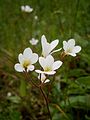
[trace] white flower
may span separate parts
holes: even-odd
[[[32,45],[37,45],[38,41],[38,39],[33,38],[29,41],[31,44]]]
[[[60,61],[55,61],[54,63],[54,58],[50,55],[49,54],[46,58],[42,57],[39,57],[39,62],[41,66],[43,69],[43,71],[39,70],[34,70],[38,73],[42,73],[46,74],[51,75],[55,74],[57,72],[55,70],[59,68],[62,64],[62,62]]]
[[[35,20],[38,20],[38,16],[36,14],[34,17]]]
[[[47,80],[45,74],[41,73],[43,74],[39,74],[38,79],[40,79],[42,83],[46,83],[50,81],[48,78]]]
[[[42,35],[41,39],[42,49],[42,54],[44,57],[48,56],[48,55],[53,53],[54,52],[55,52],[54,50],[52,53],[52,50],[58,45],[59,41],[58,39],[55,40],[50,43],[48,43],[46,38],[45,35]],[[61,49],[61,48],[57,50],[56,52],[62,50]]]
[[[24,11],[25,7],[26,6],[21,6],[21,10]]]
[[[10,92],[8,92],[7,95],[9,97],[13,94]]]
[[[63,48],[66,55],[70,55],[74,57],[75,56],[77,55],[75,54],[81,51],[81,47],[79,46],[75,46],[75,40],[73,39],[71,39],[67,41],[63,41]]]
[[[34,69],[34,65],[31,65],[35,63],[36,63],[38,59],[38,56],[35,52],[34,54],[30,48],[26,48],[23,53],[24,54],[20,53],[18,57],[20,63],[15,64],[14,68],[16,68],[14,69],[19,72],[28,71],[26,72],[30,71],[33,71]]]
[[[33,11],[33,7],[32,9],[29,5],[24,5],[26,6],[21,6],[21,10],[25,12],[28,12],[29,13]]]

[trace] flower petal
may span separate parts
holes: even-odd
[[[23,6],[21,6],[21,10],[24,11],[25,9],[25,7]]]
[[[51,54],[52,54],[61,50],[62,48],[55,50],[50,53]]]
[[[42,35],[41,40],[42,48],[44,45],[44,43],[47,43],[47,39],[46,39],[45,35]]]
[[[68,53],[68,55],[70,55],[74,57],[77,55],[74,53]]]
[[[49,71],[47,72],[43,71],[44,74],[51,75],[53,75],[57,72],[55,71]]]
[[[24,59],[23,55],[22,54],[21,52],[18,56],[19,61],[22,65],[22,63]]]
[[[41,74],[39,72],[38,79],[40,79]]]
[[[48,80],[47,78],[44,83],[50,82],[49,78]]]
[[[50,44],[51,50],[50,48],[51,51],[58,45],[59,41],[58,39],[55,40],[50,43]]]
[[[46,78],[45,74],[41,74],[41,79],[45,80]]]
[[[50,44],[48,43],[46,38],[45,35],[42,35],[41,39],[42,49],[42,55],[45,57],[49,54],[50,50]]]
[[[48,55],[45,60],[46,64],[45,68],[47,65],[49,67],[50,65],[51,67],[54,62],[54,58],[50,55]]]
[[[53,63],[53,70],[55,70],[59,68],[62,64],[62,62],[61,61],[57,61]]]
[[[39,57],[39,62],[42,68],[44,69],[46,66],[45,58],[43,57]]]
[[[38,54],[34,53],[31,55],[31,60],[30,58],[31,64],[32,64],[36,63],[38,60]]]
[[[29,6],[27,4],[25,7],[25,12],[32,12],[33,10],[34,9]]]
[[[66,51],[68,47],[68,43],[65,41],[63,41],[63,49]]]
[[[54,58],[50,55],[49,54],[46,58],[42,57],[39,57],[39,62],[42,67],[44,70],[48,67],[52,68],[52,64],[54,63]]]
[[[75,46],[75,40],[73,39],[69,39],[68,42],[68,47],[72,48],[73,47]]]
[[[23,72],[24,70],[24,69],[18,62],[17,65],[16,63],[14,67],[15,69],[15,70],[19,72]]]
[[[55,74],[56,72],[57,71],[53,71],[47,72],[39,70],[35,70],[35,72],[40,73],[51,75]]]
[[[73,50],[73,53],[77,53],[81,51],[81,47],[79,46],[75,46]]]
[[[27,69],[27,72],[35,70],[34,69],[34,65],[29,65]]]
[[[28,57],[32,54],[32,50],[30,48],[26,48],[23,53],[23,54],[25,58],[30,58]]]
[[[40,70],[36,70],[34,71],[41,74],[42,73],[43,73],[45,72]]]
[[[34,38],[33,38],[29,41],[31,44],[32,45],[36,45],[38,42],[38,40]]]
[[[41,76],[41,82],[44,82],[46,78],[45,74],[42,73]]]

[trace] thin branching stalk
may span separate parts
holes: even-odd
[[[63,62],[66,55],[65,51],[64,53],[63,51],[60,55],[60,60]]]
[[[38,88],[40,87],[34,83],[31,79],[30,77],[30,80],[29,80],[27,72],[24,72],[25,77],[27,82],[28,82],[34,86]]]
[[[42,94],[45,100],[48,112],[50,119],[51,120],[52,120],[51,114],[49,108],[48,100],[46,95],[41,86],[39,87]]]
[[[40,82],[40,85],[36,85],[33,81],[32,83],[32,80],[29,80],[27,73],[28,72],[24,72],[25,77],[27,81],[28,82],[34,86],[40,89],[41,92],[43,96],[46,103],[47,108],[50,119],[51,120],[52,120],[51,114],[49,108],[48,100],[46,95],[42,88],[42,84]]]

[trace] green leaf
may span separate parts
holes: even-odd
[[[9,100],[14,103],[20,103],[20,97],[18,96],[11,96],[7,98]]]
[[[89,118],[86,114],[85,116],[86,120],[90,120],[90,116]]]
[[[81,77],[75,80],[78,82],[82,85],[88,88],[89,90],[90,88],[90,76],[85,76],[87,77]]]
[[[87,75],[83,69],[73,69],[72,71],[71,69],[68,76],[71,77],[79,77],[83,75]]]
[[[63,101],[59,104],[63,107],[72,107],[86,109],[90,109],[90,101],[89,103],[90,99],[90,95],[82,95],[84,96],[79,95],[77,96],[73,96],[68,98],[64,101]]]

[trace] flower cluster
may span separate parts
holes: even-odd
[[[29,41],[31,45],[37,45],[38,41],[38,39],[33,38]]]
[[[54,50],[57,45],[58,45],[59,41],[58,39],[55,40],[50,43],[48,43],[46,38],[45,35],[42,35],[41,39],[42,51],[42,56],[38,57],[38,54],[32,52],[32,51],[30,48],[26,48],[23,53],[24,54],[20,53],[18,57],[19,63],[15,64],[14,69],[15,67],[15,70],[19,72],[24,72],[22,71],[26,72],[33,71],[35,68],[33,64],[37,62],[39,59],[39,63],[42,69],[38,69],[34,71],[38,73],[39,73],[38,79],[40,79],[42,83],[46,83],[50,81],[50,80],[46,78],[46,75],[53,75],[55,74],[57,69],[58,69],[62,66],[63,62],[59,60],[55,61],[53,56],[51,55],[54,53],[61,50],[62,48],[55,50]],[[75,40],[73,39],[71,39],[67,41],[63,41],[63,50],[64,56],[67,55],[76,56],[76,53],[80,52],[81,48],[80,46],[75,46]],[[33,37],[31,41],[30,39],[30,43],[33,45],[36,45],[38,42],[38,40],[34,39]]]
[[[21,6],[21,10],[24,12],[31,13],[33,11],[33,7],[32,9],[29,5],[24,5],[26,6]]]

